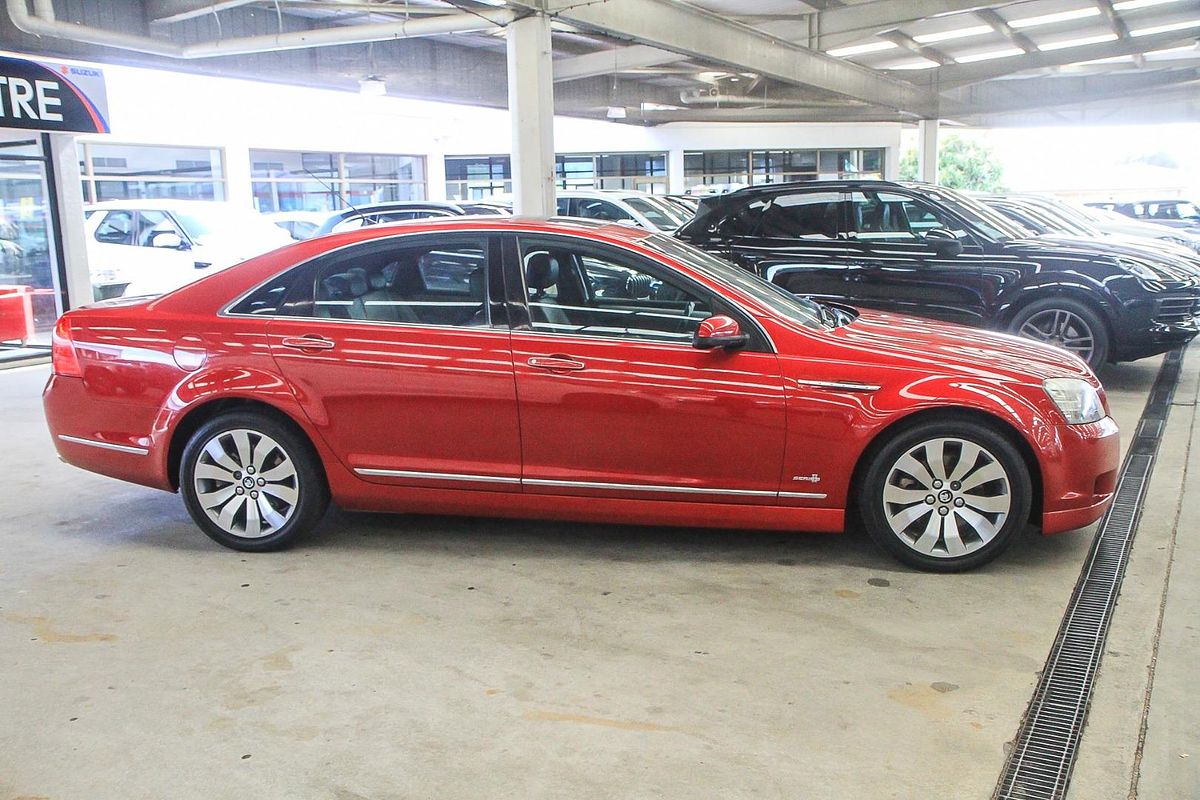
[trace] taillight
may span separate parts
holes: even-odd
[[[82,377],[82,370],[70,334],[70,325],[65,315],[56,323],[52,339],[52,367],[55,375],[74,377]]]

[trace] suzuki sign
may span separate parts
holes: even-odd
[[[56,62],[0,56],[0,128],[17,128],[50,132],[109,133],[107,102],[103,72],[99,69]]]

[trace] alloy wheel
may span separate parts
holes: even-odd
[[[892,465],[885,480],[882,499],[886,519],[894,535],[909,548],[926,556],[937,558],[955,558],[968,555],[984,547],[1000,533],[1013,505],[1012,486],[1008,475],[996,456],[976,443],[960,438],[948,437],[927,440],[909,449]]]
[[[1019,329],[1020,335],[1066,349],[1089,363],[1095,348],[1095,336],[1089,324],[1077,314],[1065,309],[1046,309],[1031,316]]]
[[[299,482],[297,468],[291,457],[276,440],[260,432],[248,429],[234,429],[220,432],[205,442],[192,473],[196,498],[207,517],[222,530],[234,536],[255,539],[269,536],[283,527],[295,512],[299,498]]]

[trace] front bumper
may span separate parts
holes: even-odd
[[[1166,294],[1151,300],[1140,301],[1127,307],[1120,323],[1110,356],[1113,361],[1129,361],[1159,354],[1188,343],[1200,333],[1200,294],[1192,292]]]
[[[1116,487],[1120,455],[1118,426],[1110,416],[1097,422],[1083,425],[1055,425],[1056,458],[1043,466],[1043,503],[1042,530],[1045,535],[1081,528],[1099,519],[1109,507]]]

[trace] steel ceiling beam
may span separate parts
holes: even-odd
[[[677,0],[610,0],[606,2],[577,4],[567,0],[514,0],[511,4],[547,13],[583,28],[682,54],[687,57],[722,65],[735,71],[759,74],[785,83],[808,86],[887,108],[902,109],[921,115],[936,113],[937,97],[933,92],[905,81],[885,76],[873,70],[780,39],[762,31]]]
[[[1014,29],[1001,15],[991,8],[976,10],[975,15],[1027,54],[1038,52],[1037,45],[1028,37]]]
[[[257,0],[146,0],[145,5],[147,18],[152,22],[161,23],[174,23],[209,14],[214,14],[228,9],[249,4]]]
[[[951,57],[939,49],[921,44],[911,37],[898,30],[893,30],[878,34],[879,38],[895,43],[902,48],[940,65],[955,63]]]
[[[1200,82],[1200,68],[1188,68],[1177,70],[1166,70],[1143,73],[1128,73],[1112,76],[1060,77],[1035,78],[987,83],[972,88],[964,99],[978,115],[985,115],[1053,108],[1062,108],[1109,101],[1136,95],[1152,102],[1160,90],[1178,90],[1185,86]]]
[[[657,66],[684,60],[684,57],[676,53],[644,45],[634,45],[556,60],[553,65],[555,82],[559,82],[612,74],[626,70]]]
[[[987,0],[878,0],[821,12],[817,17],[820,45],[822,49],[834,48],[875,33],[930,17],[951,13],[969,11],[988,6]]]

